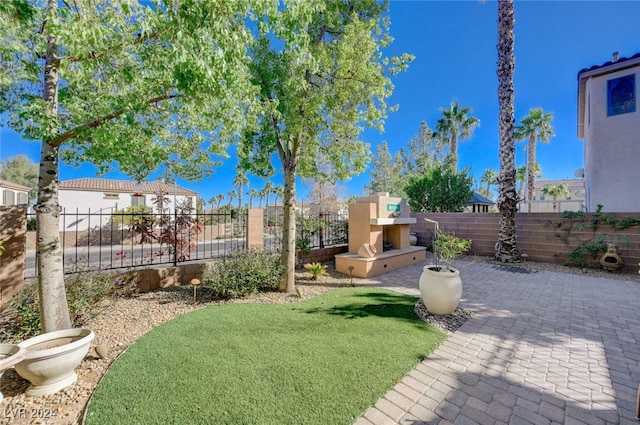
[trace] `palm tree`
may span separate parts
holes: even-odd
[[[557,197],[569,197],[570,193],[566,184],[560,184],[556,185],[546,184],[542,189],[542,193],[546,196],[552,196],[553,200],[553,211],[556,212],[557,204]]]
[[[531,202],[533,198],[533,191],[535,178],[536,150],[536,141],[539,140],[544,143],[548,143],[551,137],[555,136],[553,129],[550,123],[553,117],[551,113],[546,113],[540,108],[532,108],[527,116],[521,119],[521,125],[516,127],[514,133],[515,140],[523,140],[528,139],[527,156],[527,162],[529,170],[527,180],[527,197],[529,208],[529,213],[531,210]]]
[[[269,203],[269,197],[271,193],[274,193],[274,186],[272,182],[268,181],[265,185],[263,189],[262,188],[263,195],[265,198],[265,209],[268,209]]]
[[[263,188],[258,191],[258,194],[259,206],[260,210],[262,207],[262,203],[266,196],[268,196],[267,192],[266,192],[265,188]]]
[[[498,0],[498,41],[497,45],[498,55],[497,73],[499,82],[498,93],[499,102],[500,156],[500,166],[498,207],[500,214],[499,222],[500,226],[495,256],[496,259],[505,262],[522,261],[516,242],[516,225],[515,218],[518,200],[516,190],[515,172],[514,115],[514,91],[513,78],[515,65],[514,50],[514,27],[515,21],[513,0]]]
[[[253,198],[257,196],[260,196],[260,192],[254,188],[251,188],[247,193],[248,196],[249,194],[249,204],[248,202],[249,208],[251,208],[253,207]]]
[[[527,178],[526,174],[528,169],[527,165],[522,165],[516,169],[516,181],[520,184],[517,190],[519,200],[524,200],[524,184]],[[534,179],[543,178],[543,176],[541,172],[541,168],[539,163],[535,163],[535,172]]]
[[[485,193],[490,195],[491,187],[491,186],[496,185],[498,182],[498,173],[494,170],[490,168],[484,170],[484,172],[481,177],[480,181],[486,184],[486,189]]]
[[[457,169],[458,156],[457,155],[458,142],[471,136],[475,128],[479,126],[480,122],[479,118],[467,116],[471,111],[471,107],[460,107],[457,101],[453,101],[449,109],[439,108],[442,116],[437,122],[435,127],[437,136],[448,141],[450,147],[450,151],[449,155],[445,161],[451,165],[453,170]]]
[[[284,188],[282,185],[278,185],[274,187],[273,192],[275,194],[275,198],[274,205],[276,205],[277,207],[278,198],[282,198],[284,193]]]
[[[233,185],[238,187],[238,209],[240,210],[242,207],[242,200],[243,186],[249,185],[248,184],[248,179],[245,173],[241,171],[238,171],[234,180]]]
[[[238,196],[236,191],[234,190],[232,190],[228,192],[229,200],[228,205],[227,205],[230,210],[232,205],[233,199],[237,196]]]

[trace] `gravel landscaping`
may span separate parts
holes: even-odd
[[[53,395],[29,399],[23,394],[29,383],[17,375],[13,369],[7,370],[0,380],[0,389],[6,398],[0,405],[0,425],[44,424],[48,425],[81,423],[86,405],[101,378],[114,360],[142,335],[157,326],[177,316],[215,304],[226,302],[243,303],[279,303],[296,302],[310,298],[336,287],[350,286],[350,278],[329,269],[329,276],[321,276],[315,283],[304,270],[297,275],[299,295],[289,295],[275,292],[258,294],[245,299],[229,301],[210,300],[203,289],[198,289],[198,301],[194,302],[192,288],[188,286],[176,287],[138,294],[130,298],[110,300],[101,314],[89,320],[85,327],[92,329],[97,335],[92,345],[106,344],[108,352],[105,358],[99,358],[93,347],[76,371],[79,377],[75,384]],[[592,270],[583,270],[555,265],[528,262],[516,265],[496,263],[496,267],[515,267],[524,270],[547,270],[629,280],[640,282],[640,274],[618,274]],[[419,300],[414,310],[424,320],[446,333],[454,332],[470,315],[469,311],[458,309],[451,315],[443,317],[430,315]],[[479,258],[483,261],[494,262],[487,258]]]

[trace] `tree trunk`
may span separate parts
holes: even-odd
[[[527,152],[528,169],[527,182],[527,186],[528,212],[531,212],[531,203],[533,199],[534,183],[535,183],[536,167],[535,168],[536,160],[536,135],[531,135],[529,141]]]
[[[450,145],[452,157],[452,165],[453,171],[457,171],[458,157],[457,153],[458,145],[457,135],[454,131],[451,135]]]
[[[50,139],[42,142],[38,190],[38,199],[35,209],[37,216],[37,236],[36,251],[38,267],[38,277],[41,329],[42,333],[71,328],[71,324],[67,302],[64,278],[63,257],[59,234],[60,209],[58,195],[58,147]],[[53,118],[57,117],[58,109],[58,75],[59,63],[57,41],[55,35],[48,34],[44,73],[44,91],[43,96],[47,107],[46,113]],[[55,14],[57,7],[57,0],[48,0],[49,11]]]
[[[497,260],[509,262],[520,261],[521,257],[516,244],[516,226],[515,217],[517,206],[514,133],[515,118],[514,111],[514,92],[513,79],[515,63],[514,54],[514,5],[513,0],[498,0],[498,67],[497,72],[499,83],[498,94],[499,100],[500,154],[500,167],[498,207],[500,212],[499,222],[500,226],[495,256]]]
[[[279,283],[279,292],[295,293],[295,285],[295,262],[296,246],[295,242],[296,232],[295,200],[296,194],[295,182],[297,163],[291,160],[287,161],[283,160],[284,166],[284,181],[283,206],[284,210],[283,225],[283,241],[281,257],[281,263],[284,267]]]

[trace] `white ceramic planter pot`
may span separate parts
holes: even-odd
[[[7,369],[22,361],[26,354],[26,350],[18,345],[10,344],[0,344],[0,380],[5,369]],[[3,399],[3,395],[0,391],[0,403]]]
[[[74,383],[77,379],[74,369],[78,366],[85,356],[95,335],[91,330],[78,328],[49,332],[24,341],[18,345],[26,349],[25,358],[19,363],[14,366],[18,374],[32,383],[25,392],[27,396],[39,396],[54,393]]]
[[[424,304],[428,311],[437,315],[444,315],[451,314],[458,305],[462,294],[462,283],[457,269],[452,268],[453,272],[443,267],[440,272],[432,269],[436,266],[429,265],[424,267],[419,280],[419,287]]]

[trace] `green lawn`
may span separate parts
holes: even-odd
[[[305,302],[289,304],[229,304],[214,306],[179,317],[151,331],[139,340],[113,364],[99,385],[89,406],[86,424],[296,424],[348,425],[370,406],[445,339],[445,335],[420,320],[413,311],[416,298],[384,290],[369,288],[344,288],[330,291]]]

